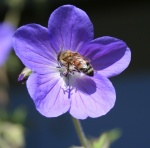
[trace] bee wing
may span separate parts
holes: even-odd
[[[82,56],[84,60],[90,63],[91,61],[89,58],[85,57]]]

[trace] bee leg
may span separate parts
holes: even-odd
[[[67,63],[67,72],[70,73],[71,73],[70,66],[69,64],[71,63]]]
[[[66,64],[68,65],[64,67],[66,67],[66,71],[63,72],[63,75],[67,77],[70,72],[69,65],[69,63]]]
[[[76,71],[80,73],[80,72],[75,66],[74,68],[75,70],[73,71]]]
[[[67,63],[67,71],[69,71],[69,63]]]

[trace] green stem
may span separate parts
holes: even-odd
[[[76,131],[81,144],[83,144],[81,145],[85,147],[83,148],[90,148],[89,145],[89,144],[82,129],[80,122],[78,119],[72,117],[72,118]]]

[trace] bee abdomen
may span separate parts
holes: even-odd
[[[79,70],[83,72],[85,74],[89,76],[94,76],[94,71],[92,66],[88,63],[87,62],[87,67],[85,68],[80,68]]]

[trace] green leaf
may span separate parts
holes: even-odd
[[[121,131],[118,129],[115,129],[111,130],[107,132],[105,132],[97,139],[92,140],[92,148],[109,148],[111,144],[115,141],[120,138],[121,134]]]
[[[5,121],[7,122],[0,122],[0,148],[23,148],[25,144],[24,131],[24,127],[22,125],[18,124],[16,124],[9,122]]]

